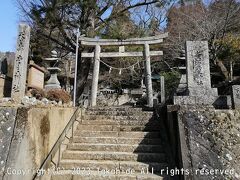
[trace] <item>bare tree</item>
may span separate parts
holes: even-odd
[[[176,6],[171,9],[168,17],[168,21],[167,30],[169,31],[170,35],[168,46],[170,50],[170,55],[174,55],[176,57],[184,48],[184,44],[186,40],[208,40],[211,54],[211,59],[213,63],[219,67],[226,80],[229,78],[229,73],[227,69],[222,60],[218,56],[222,49],[222,45],[221,40],[226,37],[230,33],[234,33],[239,32],[240,24],[240,5],[238,1],[232,0],[220,0],[216,1],[212,1],[208,6],[198,1],[194,3],[188,5],[184,5]]]
[[[133,9],[141,7],[145,9],[143,13],[147,12],[146,10],[152,6],[158,5],[160,7],[164,6],[166,1],[162,0],[80,0],[82,1],[68,0],[61,1],[57,0],[16,0],[23,13],[26,18],[24,19],[32,26],[33,32],[33,40],[35,40],[35,49],[44,48],[46,49],[39,54],[47,53],[52,47],[61,49],[63,56],[71,52],[74,53],[76,46],[76,29],[80,28],[81,34],[90,37],[100,36],[109,25],[117,18],[118,18],[126,12],[133,13]],[[91,64],[90,59],[81,59],[80,54],[83,49],[81,48],[79,52],[78,75],[77,90],[79,95],[82,92],[88,76]],[[124,4],[124,8],[120,9],[116,8],[120,3]]]

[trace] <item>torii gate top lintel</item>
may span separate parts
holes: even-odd
[[[157,44],[163,42],[163,39],[168,37],[168,33],[158,35],[149,37],[137,38],[131,38],[123,40],[115,39],[102,39],[90,38],[81,36],[79,39],[82,45],[91,46],[99,45],[102,46],[111,46],[132,45],[136,45],[153,44]]]

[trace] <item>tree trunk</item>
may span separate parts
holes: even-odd
[[[77,78],[77,93],[76,95],[77,99],[80,97],[84,90],[85,84],[86,86],[88,76],[90,71],[91,63],[91,59],[84,58],[83,60],[81,57],[81,53],[79,53],[78,64],[77,69],[78,67]]]
[[[229,80],[229,73],[227,69],[221,60],[217,59],[216,62],[217,66],[219,67],[225,78],[225,80]]]
[[[233,79],[233,61],[231,59],[230,64],[230,81],[234,80]]]
[[[76,97],[77,99],[80,97],[84,90],[85,86],[87,82],[88,77],[90,70],[90,68],[92,63],[92,59],[88,58],[81,59],[81,51],[79,51],[78,60],[78,64],[77,81],[77,90]],[[89,26],[87,28],[86,27],[87,37],[95,37],[95,16],[96,12],[94,8],[93,8],[88,19],[89,23],[88,21]],[[93,50],[93,48],[91,48],[87,51],[92,52]],[[78,99],[76,103],[78,104]],[[84,49],[83,47],[82,49]]]

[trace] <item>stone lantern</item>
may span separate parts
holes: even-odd
[[[60,58],[57,57],[57,52],[55,51],[50,52],[52,53],[51,57],[49,58],[45,58],[44,60],[48,63],[49,67],[47,67],[47,69],[50,73],[50,79],[46,82],[45,87],[46,90],[55,89],[61,89],[60,83],[57,76],[60,71],[61,73],[61,69],[57,67],[59,63]]]

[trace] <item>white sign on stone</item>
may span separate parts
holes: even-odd
[[[240,108],[240,85],[233,85],[232,88],[232,92],[233,104],[234,108]]]
[[[30,33],[30,28],[28,25],[24,24],[20,24],[19,27],[19,33],[17,42],[17,46],[15,58],[13,76],[12,89],[11,96],[14,101],[19,102],[21,101],[22,97],[24,97],[25,93],[26,79],[27,75],[28,55],[29,51]]]
[[[186,44],[187,65],[187,81],[189,93],[190,96],[199,96],[208,95],[212,95],[217,96],[217,90],[211,88],[210,68],[209,61],[209,57],[208,42],[206,41],[187,41]]]

